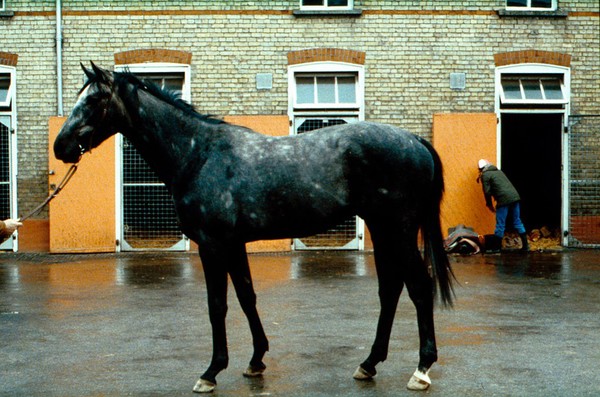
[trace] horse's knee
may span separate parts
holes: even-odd
[[[215,299],[213,300],[209,300],[209,316],[211,323],[220,322],[224,320],[226,316],[228,311],[228,307],[227,302],[219,299]]]

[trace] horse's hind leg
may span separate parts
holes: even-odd
[[[381,307],[377,328],[376,338],[372,346],[371,352],[367,359],[358,367],[354,374],[354,378],[360,380],[369,379],[376,375],[376,371],[375,366],[379,363],[384,361],[387,357],[391,332],[399,298],[403,288],[403,282],[399,260],[402,251],[394,247],[401,239],[391,237],[391,234],[385,233],[378,233],[372,229],[371,233],[374,246],[374,253],[379,285],[379,296]]]
[[[425,390],[430,386],[431,382],[428,375],[428,372],[433,363],[437,360],[437,352],[434,327],[433,308],[433,287],[432,280],[419,253],[415,247],[414,254],[415,258],[405,273],[405,281],[409,295],[416,309],[417,318],[420,341],[419,362],[417,369],[408,383],[407,387],[412,390]]]
[[[262,360],[269,347],[267,338],[261,323],[256,307],[256,295],[253,288],[251,275],[244,245],[243,244],[238,249],[237,253],[238,257],[234,262],[229,270],[230,275],[240,304],[248,320],[253,340],[254,352],[244,376],[251,377],[260,376],[266,368]]]

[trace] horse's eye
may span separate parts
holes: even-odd
[[[90,107],[94,107],[98,105],[99,101],[99,98],[95,97],[88,97],[86,101],[85,100],[86,105]]]
[[[87,108],[91,110],[94,110],[101,106],[102,106],[102,98],[100,97],[88,97],[85,102],[86,109]]]

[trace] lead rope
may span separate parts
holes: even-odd
[[[24,216],[19,219],[22,222],[27,219],[34,215],[38,214],[41,210],[55,198],[71,179],[75,173],[78,167],[78,162],[73,164],[72,164],[68,171],[61,181],[50,195],[39,205],[33,210]]]

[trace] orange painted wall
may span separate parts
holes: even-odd
[[[225,116],[224,120],[232,124],[243,126],[264,134],[274,136],[285,136],[289,135],[289,120],[287,115],[257,115],[239,116]],[[279,252],[291,250],[291,239],[282,239],[278,240],[267,240],[248,243],[246,247],[248,252]]]
[[[495,113],[451,113],[447,114],[433,114],[433,144],[440,156],[444,165],[445,191],[441,209],[442,223],[442,231],[446,236],[448,228],[461,224],[472,227],[480,234],[493,234],[495,223],[495,215],[486,208],[481,184],[476,182],[478,175],[477,163],[479,159],[484,158],[495,164],[496,160],[496,130],[497,122]]]
[[[289,119],[287,115],[230,115],[223,118],[228,123],[246,127],[261,133],[272,136],[285,136],[289,135]]]
[[[49,252],[49,221],[46,219],[35,219],[31,218],[23,221],[23,227],[20,228],[18,233],[19,243],[18,248],[19,252]]]
[[[116,248],[115,239],[115,215],[116,211],[115,186],[115,144],[113,136],[90,154],[84,155],[76,173],[68,184],[50,204],[49,211],[49,251],[55,253],[100,252],[114,252]],[[49,121],[49,170],[54,171],[49,177],[49,184],[59,184],[70,166],[54,158],[53,143],[66,118],[62,117],[51,117]]]

